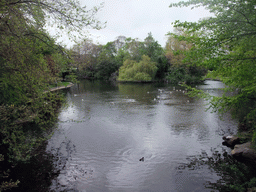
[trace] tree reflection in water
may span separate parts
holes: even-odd
[[[188,158],[189,163],[185,164],[182,164],[176,169],[181,170],[187,169],[190,170],[195,170],[203,168],[204,166],[208,166],[212,171],[216,172],[221,179],[217,180],[215,183],[211,182],[207,182],[204,187],[212,189],[222,192],[246,192],[248,188],[252,188],[256,186],[256,175],[255,168],[240,162],[235,159],[225,151],[220,152],[218,151],[212,150],[212,154],[208,155],[206,152],[202,151],[200,155],[196,156],[192,156]]]
[[[14,177],[10,178],[14,181],[19,180],[20,182],[17,188],[12,188],[11,191],[14,192],[26,191],[33,192],[43,192],[52,191],[51,188],[54,180],[55,182],[61,171],[66,165],[66,163],[69,157],[76,147],[68,140],[62,142],[60,147],[50,151],[46,150],[47,142],[38,149],[36,153],[37,155],[33,157],[27,162],[21,162],[16,165],[11,171]],[[60,191],[67,191],[67,189],[62,190],[58,183],[55,183],[55,190],[56,188]],[[63,154],[63,147],[69,153]]]
[[[18,180],[20,181],[17,188],[12,188],[11,191],[16,192],[24,191],[28,191],[32,192],[34,191],[39,192],[43,192],[50,191],[50,187],[52,183],[52,179],[56,178],[59,174],[59,170],[54,169],[54,163],[56,160],[55,156],[50,153],[46,152],[47,141],[45,144],[38,148],[36,152],[37,155],[32,157],[29,161],[25,162],[18,162],[18,163],[11,171],[13,177],[11,179],[15,181]]]

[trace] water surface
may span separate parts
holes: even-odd
[[[59,118],[58,129],[49,141],[48,150],[57,156],[56,169],[61,169],[58,177],[52,181],[52,191],[80,191],[85,192],[106,191],[171,191],[175,192],[209,191],[205,186],[206,182],[213,182],[220,178],[217,173],[205,166],[199,168],[183,169],[179,168],[184,164],[189,163],[189,158],[204,153],[211,155],[212,151],[227,149],[222,144],[222,135],[235,134],[237,125],[227,113],[221,121],[217,114],[205,111],[207,102],[202,99],[189,98],[184,88],[167,84],[113,84],[105,82],[97,82],[83,81],[68,90],[67,94],[68,106],[62,109]],[[197,86],[198,88],[215,95],[221,95],[222,91],[218,89],[225,87],[220,81],[205,81],[204,85]],[[145,161],[139,161],[143,156]]]

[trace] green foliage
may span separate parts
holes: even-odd
[[[115,58],[116,58],[116,60],[120,67],[121,66],[122,66],[125,60],[130,59],[131,59],[131,58],[130,54],[123,49],[119,49],[117,54]]]
[[[141,61],[137,63],[136,61],[131,60],[127,59],[122,67],[120,67],[119,71],[119,75],[118,80],[121,81],[152,81],[154,78],[157,71],[157,63],[151,61],[149,57],[144,55],[143,55]]]
[[[12,180],[6,181],[8,178],[10,174],[10,170],[8,169],[5,171],[2,166],[0,166],[1,170],[0,168],[0,178],[2,181],[0,184],[0,191],[5,190],[7,190],[17,186],[20,182],[19,181],[13,182]],[[1,153],[0,156],[0,163],[1,165],[3,160],[4,162],[4,157]]]
[[[256,148],[255,149],[256,144],[256,130],[253,131],[252,141],[254,148],[255,150]]]
[[[251,0],[247,1],[224,0],[218,1],[190,0],[192,1],[182,2],[171,4],[171,6],[195,6],[193,7],[203,6],[216,16],[201,20],[198,22],[182,22],[176,21],[174,25],[185,29],[188,36],[183,36],[182,39],[196,46],[186,52],[184,60],[189,63],[199,66],[203,66],[211,70],[208,77],[219,79],[225,83],[228,87],[225,94],[221,98],[213,97],[211,99],[211,107],[220,112],[223,113],[230,110],[234,117],[238,118],[240,123],[240,127],[244,129],[255,129],[255,123],[256,115],[255,111],[256,99],[256,86],[255,88],[256,80],[255,76],[256,52],[255,46],[256,42],[256,29],[255,25],[256,21],[256,16],[255,1]],[[235,94],[230,94],[231,91]]]
[[[119,36],[115,41],[109,42],[105,45],[95,45],[92,41],[87,39],[73,47],[73,54],[75,66],[78,68],[77,74],[79,78],[112,80],[116,78],[118,74],[118,70],[127,60],[134,61],[138,63],[143,60],[143,55],[148,56],[153,62],[157,63],[157,67],[158,69],[155,76],[151,78],[151,74],[148,75],[144,74],[138,74],[136,78],[144,81],[148,81],[153,78],[160,80],[164,79],[168,70],[168,63],[164,55],[163,49],[157,41],[156,42],[150,32],[148,36],[144,41],[140,41],[137,39],[127,38],[123,36]],[[124,79],[129,79],[131,80],[136,76],[133,74],[132,78],[128,77],[124,77]],[[131,70],[125,75],[136,72]],[[125,74],[121,74],[122,77]]]
[[[155,78],[159,80],[161,80],[165,79],[166,76],[169,69],[169,66],[167,58],[162,54],[163,55],[158,56],[157,61],[157,66],[158,70],[157,70]]]
[[[76,75],[77,73],[78,78],[82,78],[93,79],[95,78],[96,71],[96,67],[98,63],[98,59],[100,59],[100,55],[102,50],[102,47],[103,46],[94,44],[91,39],[86,39],[84,40],[78,44],[75,45],[72,49],[73,61],[74,59],[73,67],[77,68]]]
[[[191,84],[197,84],[202,82],[203,81],[203,77],[205,74],[206,73],[204,68],[193,66],[194,67],[190,66],[180,65],[178,66],[173,66],[169,69],[169,73],[167,78],[171,83],[176,84],[180,83]]]
[[[164,52],[163,48],[161,46],[153,37],[151,31],[146,38],[145,38],[143,43],[144,45],[141,51],[143,55],[146,55],[151,58],[152,61],[157,62],[159,61],[159,57],[163,56]]]
[[[177,68],[178,67],[172,67],[171,69],[170,67],[170,72],[168,78],[169,81],[173,84],[177,84],[181,82],[185,82],[186,69],[181,67]]]
[[[4,155],[6,161],[16,164],[19,161],[27,161],[35,154],[36,150],[43,142],[49,138],[52,126],[57,116],[57,110],[60,106],[62,99],[62,94],[47,92],[50,84],[58,82],[60,73],[70,69],[70,65],[71,61],[68,52],[62,47],[57,45],[54,39],[50,37],[44,29],[46,23],[53,22],[58,28],[64,28],[81,32],[84,25],[99,28],[98,21],[93,17],[99,8],[95,8],[90,11],[84,9],[86,7],[81,7],[78,1],[68,0],[57,0],[53,1],[41,0],[32,0],[28,1],[24,0],[2,0],[0,3],[0,13],[1,17],[0,22],[0,150],[0,155]],[[14,187],[16,183],[6,181],[2,185],[0,189]],[[1,167],[2,171],[9,168]],[[1,179],[4,175],[0,175]]]
[[[148,74],[144,72],[139,72],[137,73],[136,73],[133,79],[135,81],[151,81],[152,79],[149,74]]]
[[[33,153],[34,150],[46,139],[47,139],[46,135],[50,133],[52,124],[56,118],[56,111],[60,105],[61,99],[61,95],[57,95],[49,92],[45,94],[40,98],[37,98],[37,101],[32,101],[26,105],[12,105],[2,104],[0,107],[1,111],[0,116],[0,124],[1,130],[0,134],[1,140],[0,146],[8,149],[8,153],[7,153],[9,161],[24,161],[29,159]]]
[[[98,79],[102,79],[109,80],[114,73],[118,70],[121,65],[117,60],[115,56],[117,51],[115,46],[114,42],[109,42],[104,46],[102,47],[101,52],[98,59],[97,60],[96,72],[95,77]]]
[[[15,182],[11,180],[13,172],[9,172],[10,165],[15,165],[19,162],[24,162],[28,161],[31,157],[35,156],[38,148],[40,146],[50,137],[52,130],[53,124],[57,117],[57,109],[59,108],[62,97],[52,93],[48,92],[43,95],[42,98],[37,98],[38,101],[36,101],[21,105],[13,105],[4,104],[0,105],[0,144],[1,154],[5,156],[5,163],[0,162],[0,178],[2,182],[0,190],[4,190],[9,189],[13,187],[17,187],[19,180]]]
[[[202,67],[197,66],[187,61],[186,57],[186,53],[193,48],[192,44],[187,41],[183,39],[190,36],[185,32],[185,31],[180,28],[175,28],[175,33],[169,34],[168,35],[168,40],[166,44],[165,53],[167,59],[168,59],[170,66],[169,73],[167,78],[170,82],[174,84],[181,83],[192,84],[196,84],[202,82],[202,77],[206,75],[206,70]]]
[[[109,80],[112,74],[116,72],[118,70],[119,66],[116,62],[117,61],[113,60],[111,61],[103,61],[99,63],[98,64],[96,68],[96,72],[97,70],[95,77],[98,79],[102,79]]]
[[[147,37],[143,40],[145,41],[139,41],[138,39],[126,38],[124,46],[120,49],[119,50],[120,53],[118,54],[124,55],[122,56],[126,58],[122,61],[124,61],[127,59],[129,59],[134,60],[138,62],[141,60],[143,55],[147,55],[153,62],[158,62],[160,57],[164,55],[164,53],[163,49],[159,43],[153,38],[152,33],[149,33]]]

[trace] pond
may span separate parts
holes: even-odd
[[[52,180],[51,189],[55,191],[79,191],[83,192],[108,191],[153,191],[170,191],[174,192],[212,191],[206,187],[206,183],[217,181],[220,177],[217,173],[206,166],[188,169],[180,168],[185,164],[189,163],[191,157],[202,154],[210,155],[215,151],[230,150],[222,145],[222,136],[235,134],[237,130],[237,122],[231,119],[228,113],[221,120],[217,114],[207,110],[206,100],[187,97],[185,88],[168,84],[124,84],[94,81],[82,81],[67,90],[67,97],[68,105],[62,109],[59,118],[58,127],[53,136],[48,142],[47,150],[56,156],[55,168],[60,170],[58,177]],[[217,96],[222,94],[221,90],[224,86],[221,82],[208,80],[202,85],[198,85],[198,88]]]

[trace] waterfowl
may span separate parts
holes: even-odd
[[[144,161],[144,157],[143,157],[138,161]]]

